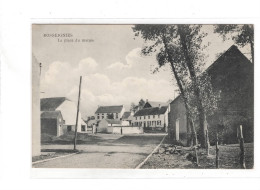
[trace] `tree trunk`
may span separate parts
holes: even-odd
[[[198,143],[197,138],[197,134],[193,123],[191,119],[190,121],[191,129],[192,129],[193,143],[195,153],[196,161],[197,166],[199,166],[199,160],[197,152]]]
[[[186,111],[186,120],[187,134],[187,146],[190,147],[192,146],[192,138],[193,136],[192,135],[190,123],[190,117],[188,111]]]
[[[196,98],[197,102],[197,107],[199,115],[199,124],[200,128],[199,133],[199,139],[202,148],[205,148],[205,137],[204,122],[205,116],[204,109],[202,103],[202,101],[200,95],[200,90],[198,84],[197,78],[195,72],[194,65],[193,65],[188,52],[188,48],[186,43],[186,37],[183,31],[182,26],[178,26],[178,32],[180,36],[180,40],[184,55],[188,69],[191,78],[193,89],[194,87],[194,94]]]
[[[174,62],[171,60],[173,60],[169,52],[169,50],[167,44],[167,43],[164,36],[163,37],[163,42],[165,49],[166,52],[168,56],[168,60],[170,63],[170,65],[172,69],[174,76],[177,82],[177,84],[181,93],[181,96],[185,106],[186,111],[187,123],[187,127],[189,122],[191,127],[192,128],[194,127],[193,122],[190,122],[191,121],[191,117],[189,108],[187,102],[188,102],[186,97],[185,94],[181,81],[181,79],[180,79],[176,70],[174,66]],[[196,135],[196,139],[197,141],[197,137]],[[190,138],[192,139],[191,136]],[[195,131],[195,128],[194,129]]]

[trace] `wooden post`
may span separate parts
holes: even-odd
[[[219,153],[218,140],[218,131],[216,131],[216,139],[215,143],[216,149],[216,167],[218,170],[219,166]]]
[[[205,137],[206,141],[206,146],[207,156],[209,156],[209,150],[210,146],[209,142],[208,129],[206,129],[205,133],[206,131],[206,139]]]
[[[82,76],[80,76],[79,90],[78,99],[77,109],[76,122],[75,129],[74,144],[74,150],[76,150],[76,145],[77,137],[77,133],[78,119],[79,111],[80,101],[81,87]]]
[[[240,147],[240,151],[241,149],[240,154],[240,166],[242,169],[246,169],[245,162],[245,157],[244,144],[244,140],[243,136],[242,125],[240,125],[239,128],[239,133]]]

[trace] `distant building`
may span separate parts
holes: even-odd
[[[231,46],[228,50],[219,57],[206,71],[211,78],[212,88],[213,86],[213,92],[220,92],[220,99],[218,103],[218,108],[212,116],[207,117],[209,131],[209,135],[215,135],[211,133],[211,129],[217,126],[224,126],[223,142],[227,144],[230,143],[237,143],[236,130],[239,125],[243,125],[244,138],[246,142],[253,142],[253,136],[254,128],[253,124],[254,118],[254,66],[239,50],[236,46]],[[170,103],[169,124],[169,132],[174,140],[180,141],[184,144],[187,144],[187,135],[190,130],[188,130],[187,125],[186,110],[182,98],[179,96]],[[215,138],[215,136],[210,136],[210,140]]]
[[[122,117],[122,121],[128,121],[130,126],[131,124],[132,126],[132,122],[134,118],[134,116],[133,118],[134,113],[129,111],[128,111],[124,112],[124,113]]]
[[[76,121],[77,108],[74,102],[64,97],[53,97],[51,98],[42,98],[41,101],[41,111],[46,113],[52,111],[54,114],[54,111],[60,111],[62,117],[64,121],[63,126],[63,133],[73,131],[75,131]],[[78,124],[77,131],[83,133],[87,133],[87,124],[83,121],[81,117],[81,113],[79,111],[78,120]],[[46,125],[41,125],[41,127],[44,127]]]
[[[160,102],[150,101],[147,99],[145,104],[144,104],[143,108],[157,107],[164,106],[168,106],[169,104],[164,102]]]
[[[103,119],[108,119],[121,120],[124,112],[125,112],[125,109],[123,105],[120,105],[116,106],[99,106],[96,111],[95,113],[95,117],[97,121],[97,122]]]
[[[159,130],[166,131],[167,133],[168,127],[168,106],[160,106],[158,107],[150,107],[142,109],[136,112],[133,117],[132,125],[135,126],[140,126],[145,128],[143,129]]]

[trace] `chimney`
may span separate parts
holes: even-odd
[[[159,103],[159,108],[160,110],[161,106]]]
[[[148,99],[146,99],[146,102],[148,102]]]

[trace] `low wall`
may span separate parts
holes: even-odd
[[[116,134],[122,134],[120,133],[125,134],[141,134],[143,133],[143,129],[142,127],[130,126],[114,126],[113,129],[113,133]]]

